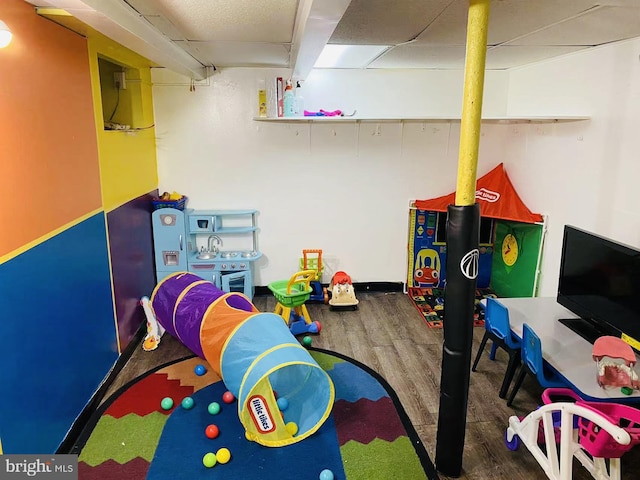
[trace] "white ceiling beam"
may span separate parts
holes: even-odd
[[[309,74],[351,1],[352,0],[300,0],[296,24],[293,34],[293,40],[291,52],[291,64],[293,68],[293,80],[304,80]]]
[[[64,9],[79,20],[106,36],[157,64],[197,80],[202,80],[206,78],[208,68],[174,43],[154,27],[142,16],[122,0],[27,0],[37,6],[47,6]]]

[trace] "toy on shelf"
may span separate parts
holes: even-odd
[[[313,302],[321,302],[325,304],[329,303],[329,297],[327,289],[323,287],[321,281],[324,268],[322,260],[322,249],[303,249],[303,258],[300,258],[300,264],[299,268],[302,270],[314,270],[316,274],[315,278],[310,283],[312,290],[308,301]]]
[[[622,387],[623,391],[627,388],[630,394],[633,389],[640,389],[640,383],[637,375],[633,368],[636,362],[636,357],[630,345],[625,342],[620,338],[612,336],[601,336],[594,342],[592,352],[592,357],[597,366],[597,380],[599,385],[604,388],[609,387]]]
[[[334,275],[329,286],[329,290],[331,293],[331,298],[328,303],[333,307],[348,307],[357,308],[359,301],[356,299],[354,290],[350,276],[342,271],[338,271]]]
[[[269,284],[268,287],[272,292],[278,302],[275,309],[274,313],[280,315],[289,327],[292,334],[297,335],[307,333],[319,333],[321,329],[320,323],[316,321],[312,322],[305,304],[312,292],[311,282],[316,276],[316,270],[304,270],[296,273],[288,280],[277,281]]]
[[[612,480],[621,478],[621,470],[620,457],[634,446],[640,442],[640,410],[625,405],[613,403],[585,402],[569,388],[553,388],[544,390],[543,397],[544,405],[522,419],[515,416],[509,417],[509,425],[505,434],[505,441],[508,449],[516,451],[522,442],[533,455],[549,478],[555,480],[571,480],[574,456],[594,478]],[[552,402],[552,396],[560,397],[570,401]]]
[[[140,299],[140,304],[143,308],[146,318],[146,324],[147,332],[142,345],[144,351],[151,351],[156,349],[160,342],[162,336],[165,332],[165,329],[158,322],[152,310],[149,298],[145,296]]]

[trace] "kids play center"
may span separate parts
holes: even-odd
[[[187,0],[1,0],[0,5],[0,279],[0,457],[0,478],[11,478],[37,458],[54,466],[70,458],[79,479],[439,479],[632,479],[640,467],[640,384],[636,365],[640,349],[640,168],[635,140],[640,119],[640,3],[635,0]]]

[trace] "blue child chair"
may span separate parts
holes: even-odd
[[[506,372],[499,393],[499,398],[505,398],[509,387],[521,359],[521,341],[512,335],[509,319],[508,309],[504,305],[494,298],[487,298],[487,303],[485,311],[485,332],[471,370],[476,372],[476,368],[488,340],[492,339],[492,348],[490,356],[491,361],[495,359],[495,353],[497,348],[501,348],[507,352],[509,356],[509,360]]]
[[[522,351],[522,364],[519,370],[512,390],[507,401],[507,405],[510,406],[527,373],[533,375],[538,381],[540,385],[544,388],[568,387],[567,383],[557,374],[548,368],[542,356],[542,345],[540,339],[529,325],[525,323],[523,326]]]

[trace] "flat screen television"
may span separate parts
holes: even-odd
[[[631,247],[566,224],[564,231],[557,300],[562,305],[581,318],[561,319],[560,321],[592,343],[598,337],[604,335],[620,336],[622,332],[640,341],[640,250]]]

